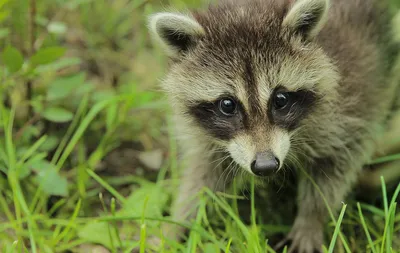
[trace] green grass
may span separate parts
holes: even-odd
[[[164,216],[177,190],[180,165],[177,159],[176,141],[172,138],[169,114],[163,95],[157,91],[157,83],[166,68],[165,58],[160,50],[152,47],[146,28],[146,16],[169,5],[181,9],[200,5],[196,0],[172,0],[161,2],[141,0],[124,0],[22,1],[0,0],[0,92],[3,101],[0,105],[0,252],[90,252],[100,246],[110,252],[217,252],[273,252],[273,242],[290,229],[290,203],[277,206],[275,210],[260,209],[258,190],[251,180],[247,202],[234,181],[232,194],[219,194],[206,189],[200,193],[200,208],[195,220],[190,223],[178,223]],[[400,184],[388,189],[382,177],[381,202],[360,202],[352,196],[347,199],[340,213],[331,212],[330,222],[326,226],[325,252],[354,252],[391,253],[400,252],[400,213],[396,210]],[[162,236],[161,224],[169,223],[189,228],[190,232],[185,243],[171,241]],[[398,154],[378,159],[376,163],[399,160]],[[142,155],[149,155],[151,162],[158,161],[156,169],[143,159]],[[155,248],[150,242],[156,237],[161,239],[161,248]],[[29,22],[33,4],[36,5],[35,23]],[[161,150],[163,156],[158,156],[150,151]],[[393,9],[400,2],[393,1]]]

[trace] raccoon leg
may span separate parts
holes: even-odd
[[[206,187],[213,191],[218,191],[223,189],[226,179],[221,177],[224,170],[222,166],[215,167],[216,164],[212,162],[208,162],[210,159],[200,160],[198,156],[195,160],[193,158],[190,163],[192,165],[185,170],[180,180],[181,184],[179,188],[178,194],[173,205],[171,216],[174,221],[181,222],[187,222],[195,219],[199,202],[199,196],[198,196],[202,189]],[[182,239],[183,235],[187,231],[186,227],[167,225],[165,229],[166,237],[172,240],[178,240]],[[219,159],[225,159],[224,157]]]
[[[300,178],[298,192],[298,212],[292,228],[285,241],[277,246],[281,247],[284,242],[291,241],[291,245],[289,249],[289,253],[297,252],[302,253],[322,252],[324,224],[329,216],[328,210],[322,197],[321,194],[307,176],[301,174]],[[357,170],[342,171],[342,169],[330,170],[323,170],[324,166],[319,167],[315,167],[315,173],[308,172],[324,196],[331,209],[335,212],[340,206],[346,195],[355,181],[357,174]],[[334,173],[327,173],[330,171]]]

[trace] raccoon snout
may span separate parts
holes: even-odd
[[[251,166],[251,170],[255,175],[265,177],[265,176],[269,176],[276,172],[279,168],[280,163],[279,159],[274,156],[271,152],[260,152],[262,153],[257,153],[256,156],[255,160],[252,162]]]

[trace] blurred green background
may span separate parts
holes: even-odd
[[[151,42],[147,28],[147,14],[166,9],[181,10],[203,6],[203,1],[187,0],[68,0],[0,0],[0,92],[2,101],[0,111],[0,252],[244,252],[274,252],[265,239],[288,231],[290,221],[271,211],[274,224],[266,225],[251,210],[251,225],[240,220],[237,205],[241,197],[218,196],[206,191],[196,223],[185,244],[161,240],[165,247],[155,248],[151,243],[155,236],[162,238],[159,227],[162,222],[169,222],[163,215],[168,214],[170,201],[176,191],[179,166],[175,141],[172,137],[168,106],[157,84],[166,70],[166,60],[162,51]],[[400,215],[395,213],[395,194],[382,194],[386,204],[363,203],[357,207],[356,201],[349,204],[341,225],[345,233],[344,240],[339,240],[334,252],[399,252]],[[329,223],[327,248],[335,243],[337,236],[334,232],[337,223]],[[217,215],[208,218],[205,212],[205,203],[212,203]],[[392,10],[397,11],[400,1],[392,1]]]

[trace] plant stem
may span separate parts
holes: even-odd
[[[29,23],[30,41],[30,48],[29,52],[31,56],[35,53],[34,45],[35,41],[35,36],[36,28],[35,24],[36,8],[36,0],[30,0],[30,4],[29,19]]]
[[[29,11],[29,40],[30,44],[29,51],[29,55],[32,56],[35,52],[34,43],[35,45],[35,39],[36,27],[35,23],[36,11],[36,0],[30,0]],[[27,89],[27,93],[26,95],[29,102],[32,98],[33,94],[33,80],[29,79],[26,84]],[[33,116],[33,108],[30,104],[28,110],[29,116]]]

